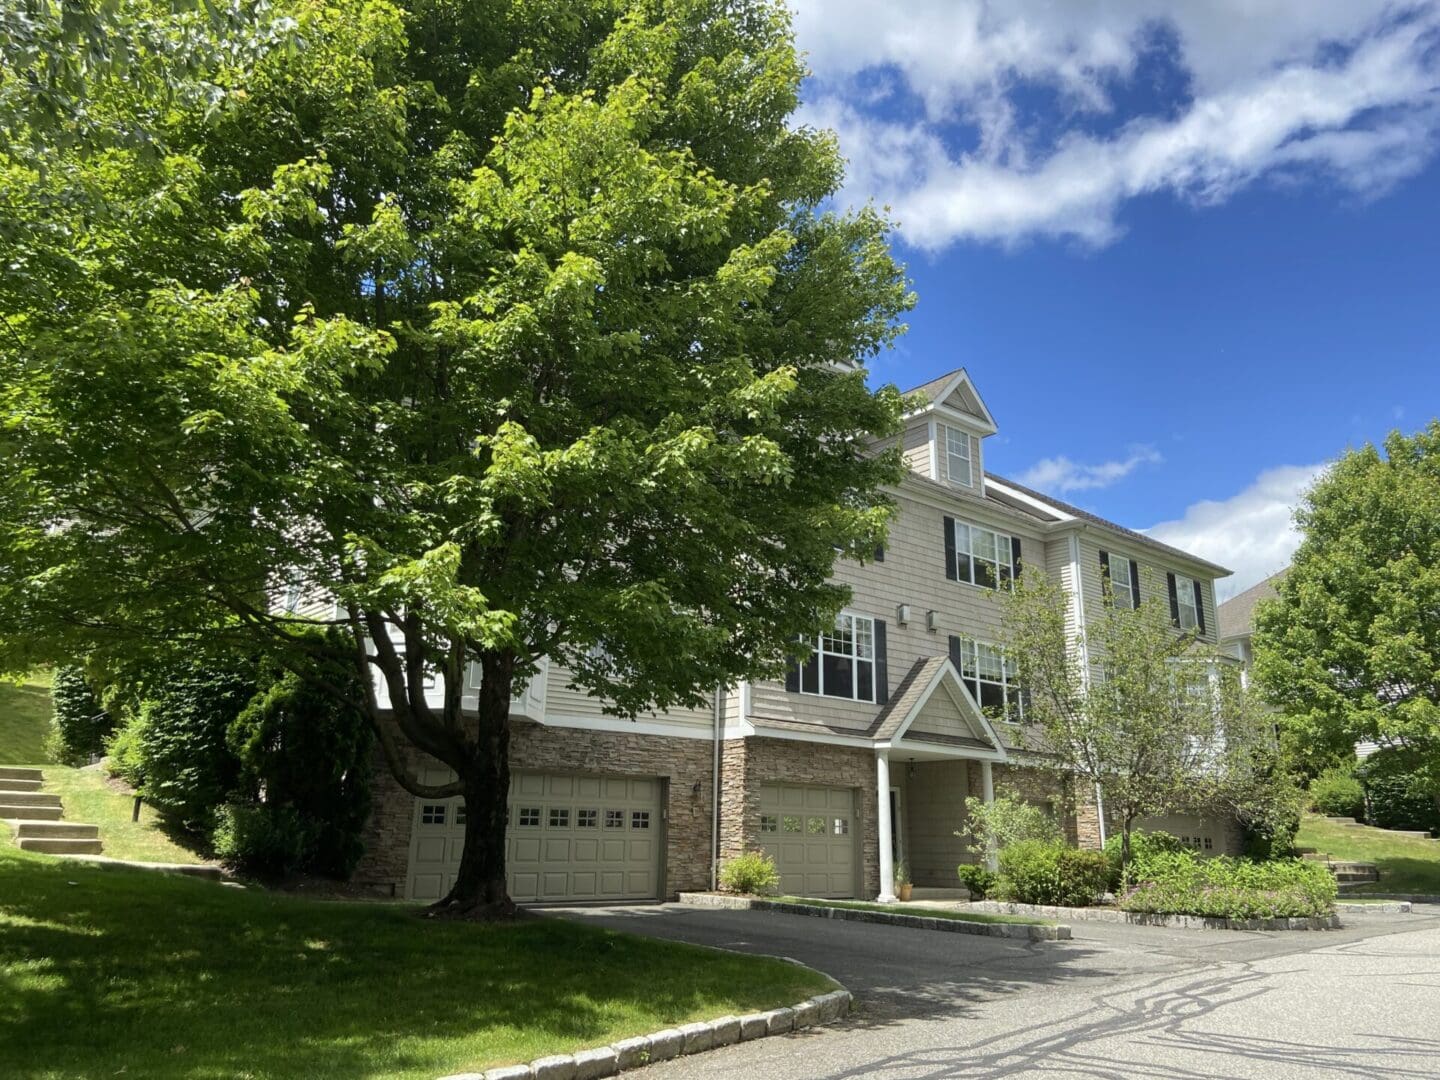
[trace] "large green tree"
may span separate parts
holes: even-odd
[[[1280,711],[1291,742],[1315,759],[1350,753],[1357,742],[1372,741],[1392,750],[1391,761],[1403,760],[1418,788],[1440,792],[1440,421],[1411,436],[1396,432],[1386,440],[1383,453],[1369,445],[1343,455],[1309,490],[1295,514],[1303,538],[1288,573],[1277,582],[1277,598],[1257,606],[1254,640],[1256,679]]]
[[[416,0],[405,10],[383,0],[295,1],[264,11],[245,48],[228,48],[223,23],[192,16],[217,47],[193,49],[207,93],[168,94],[162,109],[142,82],[109,78],[87,88],[86,115],[145,130],[144,145],[52,138],[9,99],[0,195],[15,220],[0,280],[7,326],[0,329],[0,669],[93,649],[99,661],[202,639],[257,644],[317,680],[315,621],[347,631],[344,657],[385,695],[330,689],[368,713],[399,782],[423,797],[464,796],[468,809],[464,858],[447,910],[507,912],[503,843],[511,693],[549,656],[619,714],[700,702],[725,681],[779,672],[791,647],[845,601],[829,578],[836,555],[863,557],[883,535],[896,459],[867,448],[898,425],[898,394],[870,391],[851,365],[888,345],[912,300],[878,212],[828,212],[843,171],[832,135],[792,124],[803,74],[784,9],[764,0]],[[278,612],[268,598],[285,593],[336,598],[334,620]],[[421,783],[406,745],[449,765],[453,783]],[[461,714],[461,695],[472,662],[481,669],[478,715]],[[117,22],[154,20],[145,0],[121,0]]]

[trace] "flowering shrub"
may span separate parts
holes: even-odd
[[[1294,860],[1254,862],[1221,856],[1202,860],[1189,850],[1154,854],[1146,861],[1144,879],[1124,894],[1119,905],[1126,911],[1239,919],[1324,916],[1333,913],[1337,890],[1335,879],[1323,865]]]

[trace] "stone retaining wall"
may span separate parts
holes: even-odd
[[[1061,918],[1076,921],[1091,921],[1192,929],[1251,930],[1314,930],[1339,929],[1341,925],[1338,915],[1308,918],[1278,918],[1230,919],[1190,915],[1142,913],[1102,907],[1080,908],[987,901],[971,903],[972,908],[978,911],[1049,918]]]

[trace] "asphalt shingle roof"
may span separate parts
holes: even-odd
[[[1259,601],[1277,596],[1276,583],[1289,571],[1287,567],[1219,605],[1217,609],[1220,639],[1248,636],[1253,630],[1253,619],[1255,606]]]

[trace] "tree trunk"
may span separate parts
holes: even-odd
[[[483,920],[513,918],[518,909],[508,895],[506,879],[506,809],[510,777],[509,758],[509,714],[514,656],[487,654],[482,661],[483,673],[479,696],[478,730],[473,755],[460,772],[466,818],[464,845],[455,883],[447,896],[430,907],[430,914]]]

